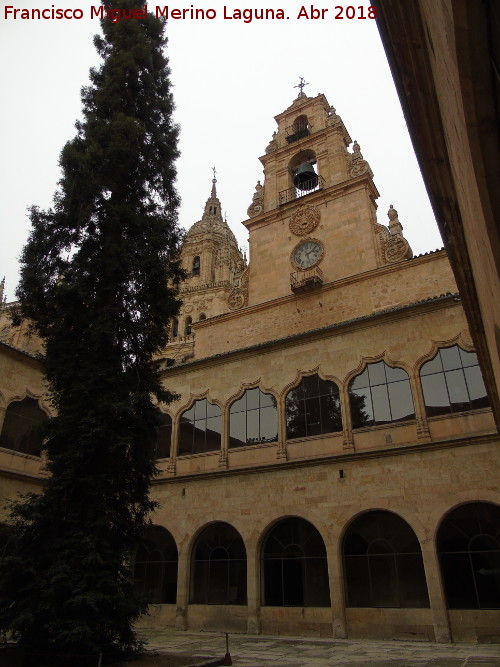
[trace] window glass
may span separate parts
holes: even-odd
[[[500,509],[497,505],[481,502],[476,502],[463,505],[450,512],[443,521],[438,532],[437,543],[442,575],[448,607],[452,609],[500,609]]]
[[[221,443],[221,431],[222,427],[221,416],[221,410],[217,405],[209,403],[207,399],[196,400],[191,407],[182,414],[180,422],[179,437],[179,446],[178,451],[179,455],[188,454],[203,453],[220,449]],[[208,413],[212,416],[207,417]]]
[[[459,348],[460,357],[462,362],[463,367],[476,366],[478,365],[478,361],[476,353],[466,351],[461,348]]]
[[[264,540],[262,551],[263,606],[321,607],[330,605],[328,570],[325,545],[321,536],[315,527],[306,520],[296,517],[291,517],[282,520],[270,530]]]
[[[159,414],[159,422],[156,431],[156,458],[159,459],[170,457],[171,436],[172,430],[172,419],[169,415],[158,410]]]
[[[276,441],[278,428],[276,400],[272,395],[263,393],[259,388],[253,388],[246,391],[243,396],[231,405],[229,428],[230,434],[229,447],[235,447]]]
[[[228,524],[219,522],[210,525],[201,532],[197,539],[193,552],[190,602],[196,604],[242,605],[247,603],[247,594],[246,590],[247,581],[246,550],[242,539],[238,532]]]
[[[247,443],[246,428],[246,412],[237,412],[231,414],[230,421],[230,446],[232,447],[245,445]]]
[[[442,348],[437,352],[436,357],[423,365],[420,374],[427,415],[432,416],[485,407],[489,404],[480,369],[477,360],[477,356],[473,353],[466,352],[457,346],[449,348]]]
[[[374,423],[374,415],[370,389],[351,389],[349,393],[353,429]]]
[[[409,382],[405,381],[399,381],[388,384],[389,402],[390,402],[392,418],[395,421],[414,418],[414,409]]]
[[[286,412],[287,438],[307,437],[342,430],[339,389],[334,382],[323,380],[316,374],[311,376],[304,376],[299,385],[288,392],[286,399]]]
[[[352,380],[349,387],[350,404],[353,428],[357,428],[407,419],[415,419],[415,412],[408,375],[403,369],[390,367],[384,361],[368,364],[364,371]]]
[[[458,346],[447,348],[440,348],[440,353],[444,371],[457,369],[462,367],[462,363],[461,360]]]
[[[260,391],[257,387],[253,389],[246,390],[246,397],[247,401],[246,408],[248,410],[259,409],[259,395]]]
[[[385,364],[384,362],[378,362],[367,365],[368,370],[369,382],[370,386],[380,385],[386,383]]]
[[[378,510],[365,513],[353,521],[345,535],[343,546],[345,583],[348,607],[430,607],[420,545],[412,529],[402,518],[390,512]]]
[[[149,603],[156,604],[168,603],[175,604],[177,589],[177,574],[178,554],[175,542],[171,534],[165,529],[159,526],[148,526],[144,531],[136,551],[134,567],[134,589],[141,594],[145,594]]]
[[[352,380],[351,387],[352,389],[356,389],[365,387],[369,386],[368,367],[366,367],[364,371],[358,375]]]
[[[40,456],[43,440],[43,427],[48,419],[47,415],[42,411],[35,399],[27,397],[20,401],[13,401],[7,407],[0,436],[0,446],[9,449],[31,455]]]
[[[373,386],[371,389],[374,417],[375,415],[375,423],[385,423],[391,421],[391,413],[387,388],[386,384]]]
[[[423,375],[421,376],[435,373],[439,373],[443,371],[442,363],[441,362],[441,358],[438,351],[438,354],[431,360],[423,364],[420,374]]]
[[[460,404],[460,409],[467,409],[468,405],[468,396],[463,369],[451,371],[445,372],[445,376],[451,404]]]

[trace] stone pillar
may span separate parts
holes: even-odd
[[[433,622],[436,642],[441,643],[448,643],[452,641],[449,619],[444,591],[442,583],[440,567],[435,542],[430,540],[422,544],[422,554],[428,589],[430,604],[433,616]]]
[[[229,413],[230,407],[226,405],[226,408],[221,410],[221,447],[219,456],[218,467],[221,468],[228,468],[228,457],[229,435]]]
[[[2,430],[6,412],[6,408],[0,406],[0,435]]]
[[[172,418],[172,428],[171,437],[170,456],[169,461],[167,467],[167,472],[174,474],[176,473],[176,460],[178,448],[179,436],[179,431],[180,417],[176,418]]]
[[[347,638],[347,626],[345,604],[343,578],[342,560],[340,546],[340,535],[335,533],[332,540],[326,545],[327,553],[329,579],[333,632],[333,637],[337,639],[343,639]]]
[[[247,615],[247,634],[260,634],[260,560],[257,543],[253,539],[248,541],[247,546]]]
[[[177,589],[177,600],[176,619],[175,624],[176,630],[187,630],[187,615],[189,599],[189,559],[185,547],[184,547],[179,550],[178,566]]]

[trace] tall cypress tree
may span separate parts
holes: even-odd
[[[101,22],[103,37],[95,36],[95,45],[103,61],[101,67],[90,72],[91,85],[82,90],[83,121],[76,124],[77,134],[61,152],[62,175],[52,210],[31,209],[32,232],[22,255],[22,275],[18,294],[21,317],[29,318],[45,342],[44,371],[56,417],[50,420],[44,447],[49,475],[41,494],[30,494],[13,506],[13,540],[0,568],[0,625],[33,650],[48,654],[111,653],[136,647],[132,623],[144,609],[144,603],[134,597],[128,564],[136,542],[154,505],[149,496],[149,485],[155,474],[154,444],[157,411],[154,400],[169,402],[174,396],[161,387],[153,356],[167,341],[166,323],[179,311],[176,286],[182,274],[177,258],[181,239],[176,214],[178,199],[174,186],[178,128],[172,122],[173,103],[165,48],[164,22],[150,15],[143,19]],[[139,0],[114,0],[105,4],[113,8],[132,9],[141,7]]]

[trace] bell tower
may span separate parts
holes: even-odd
[[[300,94],[285,111],[275,117],[278,126],[261,160],[264,170],[264,183],[258,183],[244,224],[249,232],[250,261],[248,304],[253,305],[294,293],[299,294],[394,261],[400,261],[411,256],[411,250],[398,229],[398,252],[387,253],[387,246],[395,247],[394,231],[376,222],[376,200],[379,194],[373,181],[373,174],[357,142],[353,143],[341,118],[322,93],[308,98],[300,87]]]

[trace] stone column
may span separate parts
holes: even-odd
[[[286,414],[285,397],[281,396],[277,401],[278,427],[278,441],[277,458],[286,461],[287,459],[287,451],[286,428]]]
[[[430,604],[433,616],[433,622],[436,642],[441,643],[448,643],[452,641],[449,619],[442,581],[440,567],[436,547],[436,543],[432,540],[422,544],[422,554],[428,589]]]
[[[415,414],[417,422],[417,436],[419,441],[430,441],[431,437],[428,424],[423,393],[419,375],[417,374],[415,377],[412,373],[410,376],[410,382],[412,393],[414,400]]]
[[[229,406],[225,406],[227,407],[221,411],[221,446],[218,463],[219,468],[228,468],[228,456],[229,434]]]
[[[169,461],[167,467],[167,472],[175,474],[176,472],[176,460],[178,448],[179,435],[179,431],[180,417],[176,418],[172,418],[172,428],[171,437],[170,456]]]
[[[260,556],[257,543],[253,539],[248,541],[247,548],[247,634],[260,634]]]
[[[6,408],[0,406],[0,435],[2,430],[6,412]]]
[[[176,619],[175,623],[176,630],[187,630],[187,616],[189,596],[189,563],[188,554],[185,547],[183,547],[179,550],[178,565],[177,590],[177,600]]]
[[[333,632],[333,637],[337,639],[342,639],[347,638],[347,626],[344,594],[343,573],[340,543],[340,534],[335,533],[332,540],[326,546],[327,554],[330,592]]]

